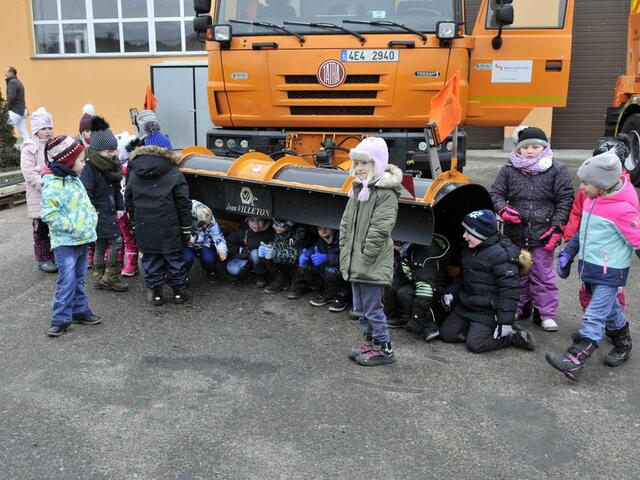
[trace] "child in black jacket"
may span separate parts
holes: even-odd
[[[144,269],[144,279],[149,290],[149,301],[157,307],[163,303],[162,291],[166,278],[173,291],[174,303],[183,303],[189,298],[186,291],[187,275],[186,265],[182,252],[185,245],[191,241],[192,235],[191,203],[188,186],[185,178],[177,166],[179,159],[173,152],[169,138],[158,132],[145,137],[145,146],[139,147],[131,153],[127,185],[125,192],[125,205],[135,231],[139,249],[143,254],[142,265]]]
[[[440,338],[446,342],[465,342],[470,351],[477,353],[494,350],[513,345],[528,350],[534,351],[534,339],[530,333],[513,326],[519,297],[520,277],[519,267],[520,249],[512,244],[508,239],[498,235],[495,214],[490,210],[479,210],[466,215],[462,223],[465,230],[463,236],[469,247],[462,252],[461,273],[445,291],[442,302],[450,309],[455,299],[456,305],[440,327]]]
[[[233,278],[238,278],[242,277],[251,271],[256,275],[256,285],[259,289],[267,286],[266,273],[267,273],[264,258],[258,255],[258,250],[262,243],[268,243],[272,241],[274,237],[274,231],[271,227],[271,220],[259,217],[247,217],[242,225],[228,236],[227,241],[228,253],[227,272]]]

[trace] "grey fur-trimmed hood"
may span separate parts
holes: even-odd
[[[169,159],[174,165],[179,165],[180,161],[180,156],[172,151],[168,150],[164,148],[153,145],[143,146],[138,147],[131,152],[130,159],[132,160],[139,156],[144,155],[151,155],[163,157]]]
[[[371,186],[375,186],[376,188],[387,189],[391,189],[397,192],[401,192],[401,186],[403,177],[403,173],[401,169],[395,165],[389,164],[386,168],[382,176],[376,181],[371,184]]]

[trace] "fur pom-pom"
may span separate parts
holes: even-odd
[[[95,109],[93,105],[91,104],[85,104],[82,109],[82,113],[84,116],[84,114],[92,116],[95,116]]]
[[[143,140],[138,138],[135,138],[132,140],[126,145],[125,150],[130,153],[138,147],[144,145],[144,141]]]
[[[514,129],[512,136],[513,141],[516,146],[519,142],[519,136],[520,132],[530,127],[526,125],[520,125]]]
[[[94,116],[91,121],[91,125],[90,130],[93,131],[105,130],[109,129],[110,125],[105,121],[105,119],[99,116]]]
[[[155,121],[148,121],[144,123],[143,124],[143,130],[145,135],[152,135],[150,134],[161,132],[162,128],[159,122]]]
[[[520,252],[518,260],[520,267],[520,275],[527,275],[532,267],[533,261],[532,257],[529,251],[522,249]]]

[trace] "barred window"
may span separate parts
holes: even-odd
[[[194,16],[193,0],[32,0],[33,26],[35,52],[36,56],[70,56],[159,55],[202,54],[205,46],[197,39],[192,27],[192,20]]]

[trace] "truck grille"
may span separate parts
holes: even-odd
[[[375,84],[380,82],[380,75],[347,75],[345,82],[345,84]],[[316,75],[285,75],[285,84],[312,84],[319,85]]]
[[[354,90],[356,91],[348,90],[328,90],[318,91],[313,90],[309,91],[288,91],[288,99],[347,99],[370,98],[376,98],[378,92],[374,90]]]
[[[370,116],[374,114],[375,107],[371,106],[290,106],[290,115],[319,115],[328,116],[332,115],[339,116],[353,115],[356,116]]]

